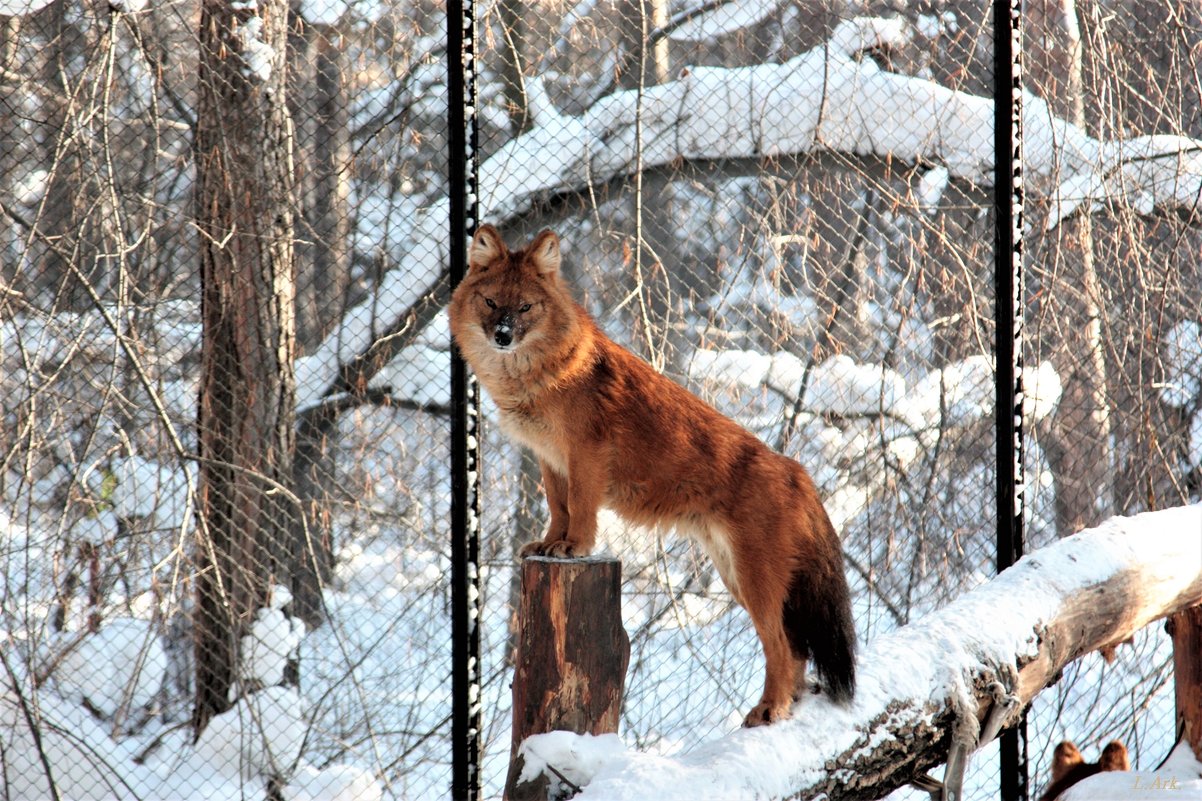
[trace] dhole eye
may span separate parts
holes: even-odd
[[[528,312],[531,308],[531,304],[528,303],[523,305],[519,308],[519,312],[522,313]]]
[[[496,309],[497,307],[495,302],[490,298],[485,297],[485,301],[487,306],[491,309]]]

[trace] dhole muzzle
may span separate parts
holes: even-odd
[[[513,312],[508,310],[504,310],[496,322],[493,331],[493,340],[498,347],[502,348],[506,348],[511,345],[514,339],[514,332],[515,320]]]

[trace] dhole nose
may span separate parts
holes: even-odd
[[[514,321],[511,314],[505,313],[501,317],[497,323],[494,332],[494,340],[499,347],[508,347],[513,342],[513,327]]]

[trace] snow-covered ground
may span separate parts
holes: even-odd
[[[259,615],[244,645],[251,689],[194,744],[188,738],[186,584],[179,582],[196,475],[132,441],[133,451],[9,484],[25,488],[0,506],[4,626],[3,762],[12,799],[44,797],[48,771],[65,798],[265,798],[268,776],[282,775],[287,799],[441,798],[449,786],[449,671],[446,461],[438,421],[416,411],[363,409],[347,417],[338,459],[349,481],[366,489],[355,511],[336,520],[339,563],[325,597],[329,623],[309,632],[284,614],[282,593]],[[933,611],[989,578],[991,527],[980,511],[981,487],[989,487],[991,449],[969,450],[952,473],[931,454],[992,417],[991,364],[975,356],[920,373],[843,355],[809,365],[791,353],[699,347],[682,360],[690,384],[769,441],[797,398],[798,436],[787,451],[811,466],[845,532],[849,557],[876,570],[851,574],[860,637],[870,646],[906,623],[888,604],[887,582],[912,577],[913,615]],[[728,741],[759,742],[736,730],[760,683],[760,647],[748,623],[697,551],[687,543],[630,529],[606,515],[602,541],[626,563],[624,618],[633,643],[621,747],[605,746],[611,759],[697,760]],[[1129,731],[1137,768],[1153,769],[1171,746],[1172,701],[1166,636],[1150,626],[1109,665],[1093,654],[1069,666],[1062,681],[1039,697],[1031,710],[1031,752],[1040,784],[1054,743],[1068,737],[1087,748]],[[485,787],[498,795],[508,764],[510,702],[505,658],[513,561],[503,544],[520,501],[518,453],[486,423],[485,530],[492,532],[483,569],[485,611]],[[89,610],[76,604],[55,624],[60,579],[52,567],[80,547],[96,547],[135,578],[112,593],[89,634]],[[929,522],[908,511],[905,525],[955,533],[946,543],[931,541],[928,559],[958,563],[887,570],[898,545],[877,535],[873,523],[897,504],[913,506],[918,488],[939,477],[940,501]],[[13,319],[0,328],[0,346],[46,359],[80,346],[108,349],[102,320],[79,314],[35,325]],[[446,401],[446,383],[422,377],[445,374],[448,338],[441,315],[408,348],[407,373],[397,361],[382,378],[398,396],[422,403]],[[1175,326],[1162,345],[1166,358],[1165,400],[1187,408],[1199,377],[1196,321]],[[1028,513],[1034,548],[1049,541],[1052,488],[1037,448],[1030,449]],[[1060,378],[1046,362],[1027,371],[1027,413],[1034,422],[1053,412],[1060,396]],[[161,382],[169,416],[185,424],[192,412],[187,373],[173,373]],[[975,759],[968,774],[969,798],[989,798],[996,784],[994,758],[988,749]],[[158,341],[187,352],[188,313],[173,308]],[[64,515],[58,500],[74,485],[103,500],[88,514]],[[302,680],[297,690],[278,686],[287,655],[299,655]],[[1066,721],[1086,720],[1090,731],[1066,730]],[[123,544],[136,529],[138,548],[125,552]],[[900,790],[896,799],[921,799],[917,790]],[[894,472],[883,474],[873,462],[884,457]]]
[[[310,632],[286,616],[278,593],[244,640],[246,692],[193,743],[188,729],[188,537],[195,472],[175,462],[153,433],[172,423],[186,444],[195,415],[196,374],[186,366],[200,342],[195,303],[163,300],[140,322],[155,329],[154,385],[163,419],[92,422],[55,420],[54,458],[30,468],[6,463],[0,509],[0,780],[9,799],[43,799],[53,783],[62,799],[266,799],[271,775],[289,801],[446,798],[450,779],[446,430],[429,415],[402,410],[357,409],[340,432],[337,457],[358,508],[335,512],[338,565],[325,595],[328,623]],[[788,236],[760,236],[758,221],[729,221],[765,201],[755,175],[731,179],[711,193],[740,200],[720,209],[707,187],[674,189],[681,230],[717,254],[749,242],[712,296],[703,291],[681,326],[746,335],[758,310],[767,309],[793,327],[792,349],[769,352],[752,336],[733,346],[697,343],[677,355],[677,376],[813,470],[847,541],[859,633],[868,648],[991,578],[991,451],[992,363],[982,352],[936,364],[929,307],[886,302],[915,291],[904,268],[866,273],[878,296],[848,312],[882,335],[811,364],[802,358],[820,299],[779,286]],[[933,216],[955,180],[992,181],[992,100],[882,69],[864,52],[934,36],[957,21],[946,14],[845,20],[826,42],[783,63],[691,69],[645,92],[613,92],[575,116],[557,111],[538,76],[527,84],[534,126],[482,164],[481,199],[490,214],[512,218],[552,193],[630,174],[633,165],[824,151],[921,165],[913,190],[921,214]],[[740,715],[759,692],[761,655],[748,622],[692,545],[625,528],[607,516],[604,540],[626,565],[624,617],[633,648],[621,738],[548,737],[546,759],[582,781],[625,766],[675,766],[743,755],[772,744],[774,732],[739,732]],[[1051,183],[1057,196],[1044,225],[1109,204],[1151,210],[1194,207],[1202,178],[1196,140],[1173,136],[1102,142],[1051,114],[1047,104],[1028,94],[1024,122],[1030,171]],[[397,253],[397,265],[296,368],[300,410],[322,403],[335,374],[444,275],[447,201],[363,181],[352,186],[357,254]],[[1153,770],[1172,744],[1168,638],[1150,626],[1110,664],[1092,654],[1071,665],[1031,708],[1031,753],[1039,785],[1054,742],[1069,736],[1088,750],[1124,732],[1141,771]],[[506,656],[513,561],[508,549],[521,499],[517,453],[486,428],[484,731],[486,795],[498,796],[508,763],[510,705]],[[0,390],[15,397],[72,396],[53,382],[83,361],[102,375],[79,378],[73,389],[107,387],[119,338],[98,309],[0,319]],[[1183,473],[1202,465],[1202,330],[1196,318],[1175,322],[1164,339],[1160,399],[1190,422]],[[440,315],[371,384],[418,405],[445,403],[449,335]],[[417,42],[405,92],[387,81],[362,88],[353,113],[363,118],[383,95],[445,118],[439,38]],[[755,25],[787,3],[759,0],[718,8],[671,33],[676,40],[708,40]],[[1028,450],[1028,521],[1034,547],[1054,537],[1052,473],[1035,445]],[[376,0],[307,0],[300,11],[312,25],[370,24],[392,7]],[[1061,399],[1061,375],[1042,361],[1024,375],[1029,422],[1046,420]],[[103,606],[90,610],[65,588],[82,552],[102,557]],[[995,757],[987,748],[969,767],[969,798],[995,797]],[[253,18],[239,33],[249,69],[266,78],[270,59]],[[1125,799],[1155,779],[1134,774],[1093,779],[1089,791]],[[35,206],[51,182],[40,167],[11,186],[18,204]],[[1178,751],[1167,768],[1192,793],[1198,767]],[[581,276],[586,289],[614,282],[626,265],[612,263]],[[33,14],[46,0],[0,0],[0,13]],[[140,387],[122,387],[122,402],[145,413],[152,405]],[[699,799],[726,786],[681,780],[678,791]],[[280,687],[284,662],[299,657],[301,687]],[[592,223],[588,214],[563,246],[585,250]],[[628,320],[613,315],[601,321],[615,337],[630,336]],[[132,14],[147,5],[139,0],[113,0],[111,9]],[[506,130],[511,122],[495,103],[481,112]],[[571,13],[585,18],[594,3],[584,0]],[[917,790],[900,790],[895,799],[924,799]]]
[[[280,612],[287,593],[277,592],[271,608],[262,609],[245,644],[244,677],[257,681],[230,711],[215,719],[197,742],[191,744],[185,719],[163,715],[171,670],[164,630],[152,614],[108,616],[95,634],[64,633],[32,639],[33,628],[17,629],[0,652],[5,670],[0,722],[9,799],[46,798],[48,772],[63,799],[266,798],[268,777],[284,775],[283,797],[327,801],[446,797],[449,642],[446,636],[447,559],[441,553],[377,533],[344,549],[335,586],[327,591],[328,624],[311,633]],[[762,791],[793,779],[802,758],[785,746],[800,728],[827,742],[852,718],[831,708],[823,726],[784,724],[764,730],[739,731],[739,712],[759,686],[759,647],[742,614],[719,592],[642,592],[637,584],[627,595],[624,614],[634,645],[624,740],[549,737],[530,748],[573,780],[600,782],[585,797],[605,798],[630,782],[641,789],[659,784],[688,799],[757,797],[735,766],[750,766]],[[485,698],[487,791],[497,794],[507,765],[509,700],[503,661],[508,573],[502,560],[487,569]],[[919,677],[919,666],[900,668],[908,657],[941,676],[952,675],[954,660],[908,648],[905,631],[875,634],[862,658],[865,689],[880,672],[881,693],[897,692],[902,674]],[[1155,753],[1167,753],[1171,732],[1144,731],[1142,772],[1128,778],[1152,787]],[[1197,766],[1178,756],[1154,775],[1175,775],[1186,799],[1202,786]],[[1092,580],[1110,564],[1075,558],[1064,561],[1063,584]],[[1148,516],[1148,531],[1202,539],[1202,531],[1181,531],[1168,512]],[[278,686],[284,658],[299,653],[303,679],[300,690]],[[1105,696],[1104,662],[1092,655],[1077,664],[1094,674],[1084,689]],[[0,541],[20,545],[36,539],[29,530],[4,516]],[[987,797],[992,770],[969,772],[969,785]],[[630,537],[609,519],[611,545],[626,548]],[[660,708],[657,724],[638,719],[640,706]],[[732,683],[727,701],[715,702],[714,682]],[[649,639],[637,634],[666,614],[667,620]],[[701,668],[712,655],[698,650],[711,649],[730,664]],[[1090,786],[1119,788],[1121,779],[1107,776]],[[1031,725],[1038,728],[1045,712],[1036,707]],[[687,587],[688,576],[678,575],[667,583]],[[897,799],[918,798],[917,791],[902,790]],[[16,599],[18,587],[8,584],[8,599]],[[1184,519],[1197,523],[1197,506]],[[893,656],[874,658],[882,647]]]

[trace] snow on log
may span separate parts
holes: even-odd
[[[797,155],[818,150],[885,157],[933,165],[920,194],[937,198],[948,176],[989,187],[993,179],[993,99],[950,89],[927,79],[885,71],[862,53],[873,48],[906,44],[916,31],[902,18],[858,17],[836,25],[829,41],[787,61],[733,68],[697,67],[683,71],[678,79],[644,89],[615,92],[601,98],[579,118],[560,114],[546,100],[539,77],[528,79],[529,92],[538,100],[533,129],[505,144],[479,168],[480,204],[488,221],[501,224],[527,211],[549,195],[579,191],[636,171],[681,161]],[[1050,228],[1081,208],[1091,211],[1108,204],[1125,205],[1144,215],[1158,209],[1194,210],[1202,201],[1202,140],[1164,134],[1106,143],[1052,114],[1046,102],[1027,92],[1023,100],[1024,169],[1051,180],[1055,201],[1045,225]],[[410,308],[445,276],[448,203],[445,198],[420,211],[399,269],[389,272],[372,296],[351,310],[313,353],[297,361],[297,410],[309,409],[337,390],[340,368],[355,361],[374,342],[394,334]]]
[[[1091,651],[1117,644],[1153,621],[1202,602],[1202,504],[1110,520],[1024,557],[1018,564],[929,617],[870,642],[860,658],[859,688],[853,705],[843,709],[818,696],[803,699],[791,720],[770,727],[737,731],[680,756],[666,757],[615,749],[612,736],[597,739],[559,734],[531,737],[521,747],[528,767],[541,761],[584,789],[577,799],[733,800],[790,797],[842,799],[879,798],[946,760],[954,742],[975,750],[1015,719],[1037,693],[1056,680],[1064,665]]]

